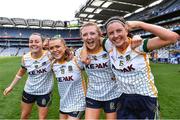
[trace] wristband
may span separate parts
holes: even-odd
[[[22,77],[18,75],[16,75],[16,78],[21,79]]]

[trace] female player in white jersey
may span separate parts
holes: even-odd
[[[179,37],[180,36],[176,33],[156,25],[146,23],[138,21],[131,21],[125,22],[124,18],[118,17],[113,17],[108,20],[105,25],[108,37],[110,41],[104,41],[104,47],[109,53],[112,69],[116,77],[119,88],[123,93],[120,98],[121,107],[118,111],[117,119],[154,119],[157,111],[157,96],[158,92],[155,86],[154,82],[154,78],[152,74],[150,69],[148,56],[146,52],[166,46],[176,42]],[[134,50],[130,48],[131,42],[131,38],[128,37],[128,29],[142,29],[151,33],[157,36],[149,39],[145,39],[142,43],[138,48]],[[110,40],[113,44],[111,46]]]
[[[27,71],[28,77],[25,85],[22,97],[21,108],[21,119],[28,119],[30,115],[32,108],[33,104],[36,102],[38,106],[39,115],[39,119],[46,119],[48,111],[48,107],[51,102],[51,93],[53,86],[53,75],[51,69],[51,63],[49,59],[48,53],[47,51],[43,51],[42,46],[43,44],[41,35],[38,33],[33,33],[29,38],[29,44],[30,52],[26,54],[22,57],[22,65],[11,84],[4,90],[4,95],[8,94],[12,91],[14,87]]]
[[[83,25],[80,30],[81,36],[84,42],[84,44],[87,49],[89,56],[87,56],[91,59],[91,63],[88,65],[84,65],[85,71],[87,72],[88,78],[88,84],[86,98],[86,104],[85,119],[99,119],[100,113],[102,108],[104,110],[106,117],[106,119],[116,119],[116,115],[117,99],[120,96],[116,82],[115,77],[110,67],[110,63],[108,55],[109,54],[105,51],[100,43],[102,34],[100,29],[97,25],[97,24],[89,22]],[[78,55],[76,56],[81,56],[83,52],[79,49],[76,54]],[[80,57],[79,60],[79,65],[80,63]]]
[[[65,44],[65,42],[63,38],[55,37],[49,41],[49,49],[52,55],[55,60],[52,67],[53,70],[58,83],[58,89],[60,97],[60,106],[59,111],[60,109],[60,114],[59,119],[63,120],[67,119],[72,120],[76,120],[81,119],[84,114],[85,108],[85,82],[83,79],[81,72],[82,67],[77,64],[76,57],[75,57],[67,51],[68,49]]]

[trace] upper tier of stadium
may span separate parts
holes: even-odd
[[[79,28],[81,24],[87,21],[93,21],[98,23],[101,27],[104,34],[102,35],[106,35],[106,34],[103,28],[103,23],[110,17],[117,15],[124,16],[126,20],[139,20],[159,25],[172,30],[180,34],[180,0],[163,0],[157,4],[153,6],[152,3],[157,0],[147,0],[149,1],[143,0],[87,0],[86,4],[85,4],[77,11],[75,15],[80,20],[72,21],[64,21],[42,20],[34,19],[12,18],[8,18],[0,17],[0,56],[20,56],[28,51],[28,38],[32,33],[36,32],[40,33],[45,37],[52,37],[55,35],[60,34],[64,38],[66,42],[69,47],[82,47],[82,41],[80,37],[80,33]],[[160,58],[167,58],[171,53],[176,54],[180,49],[180,41],[176,44],[171,46],[157,52]],[[132,31],[132,34],[137,34],[144,38],[149,38],[153,37],[153,34],[144,31],[140,29]],[[81,14],[86,14],[84,16]]]
[[[90,21],[96,22],[100,24],[102,24],[109,18],[116,15],[120,16],[124,16],[126,20],[140,20],[144,21],[151,20],[148,22],[152,22],[152,23],[160,21],[165,18],[166,19],[169,17],[175,17],[179,16],[180,10],[180,1],[178,0],[127,0],[87,0],[87,2],[77,11],[76,12],[75,17],[79,19],[78,20],[66,21],[56,20],[58,21],[50,20],[26,19],[20,18],[12,18],[0,17],[0,26],[22,27],[32,28],[31,27],[50,29],[65,29],[75,27],[80,27],[83,22]],[[156,17],[159,17],[161,18],[156,19]],[[167,16],[168,13],[171,16]],[[160,17],[161,16],[165,16],[164,17]]]

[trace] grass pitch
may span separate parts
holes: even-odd
[[[180,109],[180,65],[164,64],[155,64],[151,63],[151,67],[155,77],[155,83],[159,92],[159,101],[160,105],[161,117],[163,119],[179,119],[180,117],[180,113],[179,115]],[[27,75],[23,77],[8,96],[3,96],[3,92],[6,87],[10,84],[16,74],[16,73],[20,66],[21,59],[18,57],[0,57],[0,119],[19,119],[20,117],[20,107],[21,97],[23,89],[27,76]],[[48,119],[58,119],[59,117],[59,98],[56,80],[55,82],[53,94],[53,100],[49,110]],[[36,105],[34,105],[31,116],[31,119],[38,119],[38,113]],[[100,119],[104,118],[103,112]]]

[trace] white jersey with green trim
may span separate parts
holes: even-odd
[[[27,69],[28,76],[24,89],[24,91],[30,94],[35,95],[43,95],[47,94],[51,92],[53,87],[53,74],[51,68],[51,62],[49,58],[48,53],[47,51],[43,51],[43,55],[40,57],[41,58],[35,59],[31,57],[31,52],[28,53],[23,56],[22,62],[22,66]]]
[[[130,44],[127,48],[124,52],[125,53],[120,53],[115,46],[113,46],[111,42],[108,40],[107,39],[104,45],[106,50],[108,50],[110,58],[111,64],[112,69],[117,79],[117,80],[119,87],[119,91],[122,91],[127,94],[140,94],[146,96],[157,97],[158,92],[154,83],[154,77],[151,72],[151,70],[149,64],[149,59],[147,54],[138,52],[139,51],[132,50]]]
[[[60,110],[63,112],[83,111],[85,110],[85,87],[83,82],[86,82],[82,79],[81,72],[81,71],[75,60],[76,60],[74,57],[73,59],[64,63],[59,63],[57,62],[53,64],[53,70],[58,83],[58,89],[60,97]]]
[[[119,97],[121,94],[122,93],[118,92],[118,87],[116,83],[115,76],[113,73],[113,72],[110,67],[110,62],[109,58],[108,53],[101,48],[102,49],[98,52],[93,54],[88,54],[88,56],[91,60],[90,64],[86,65],[84,65],[85,71],[87,72],[88,78],[88,84],[86,97],[96,100],[101,101],[106,101],[114,99]],[[82,48],[79,48],[76,53],[76,56],[80,56]],[[80,57],[78,59],[78,63],[81,64]]]

